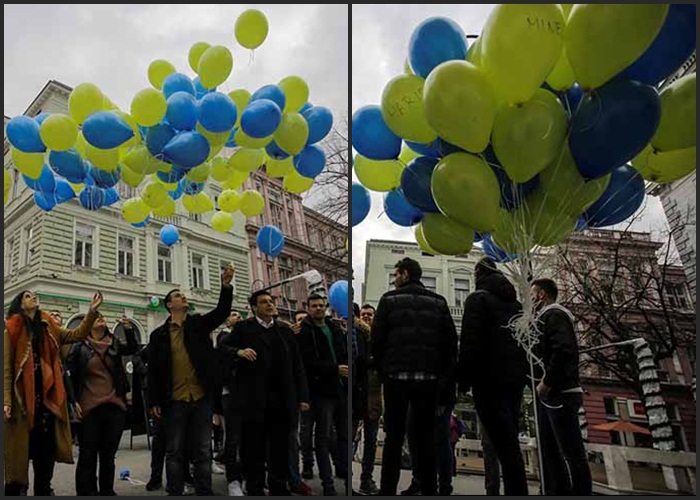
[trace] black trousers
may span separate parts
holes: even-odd
[[[241,424],[241,455],[243,472],[247,482],[247,496],[264,496],[266,460],[267,460],[268,484],[270,496],[281,495],[290,495],[287,487],[288,465],[289,454],[288,449],[290,426],[290,417],[285,409],[267,409],[264,414],[258,418],[243,417]]]
[[[34,496],[51,496],[52,492],[51,483],[53,476],[55,464],[55,450],[56,446],[55,427],[55,421],[53,415],[48,415],[44,421],[40,421],[39,415],[37,413],[35,427],[30,431],[29,442],[29,458],[32,463],[34,474]],[[27,485],[16,483],[10,483],[5,485],[5,496],[20,496],[26,491]]]
[[[223,395],[223,405],[225,432],[225,442],[224,446],[225,452],[225,461],[227,481],[230,482],[243,480],[240,452],[242,419],[240,410],[233,408],[233,401],[231,395]]]

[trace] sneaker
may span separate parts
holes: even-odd
[[[151,479],[146,485],[146,490],[150,492],[155,491],[162,489],[162,480],[155,479]]]
[[[225,470],[221,467],[215,462],[212,462],[212,473],[214,474],[221,475],[225,473]]]
[[[303,479],[307,480],[311,480],[315,477],[314,476],[313,466],[309,467],[304,465],[303,470],[301,475]]]
[[[231,496],[244,496],[244,494],[242,490],[241,483],[238,481],[233,481],[228,484],[228,495]]]
[[[186,496],[191,496],[195,495],[195,489],[194,484],[186,483],[185,483],[183,491],[183,495]]]
[[[420,485],[416,482],[412,481],[409,487],[405,490],[400,493],[401,496],[419,496],[421,493],[421,489]]]
[[[369,480],[361,482],[359,491],[364,495],[379,495],[379,489],[374,481],[375,480]]]
[[[291,492],[297,495],[302,496],[313,496],[313,490],[309,485],[302,481],[300,481],[299,484],[290,488]]]

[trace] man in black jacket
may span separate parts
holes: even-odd
[[[509,324],[522,310],[521,304],[517,301],[515,288],[497,268],[492,260],[485,256],[475,266],[476,291],[469,295],[465,301],[461,335],[458,379],[461,393],[472,390],[478,415],[489,436],[502,467],[505,495],[528,495],[528,489],[524,463],[518,438],[519,422],[523,393],[527,380],[528,368],[526,354],[514,337]]]
[[[225,381],[230,393],[230,411],[239,414],[241,418],[241,458],[243,473],[247,481],[247,496],[264,496],[266,451],[269,446],[267,469],[270,496],[288,495],[287,482],[289,459],[288,449],[290,428],[294,412],[298,410],[309,411],[308,392],[305,372],[294,334],[291,329],[276,321],[277,309],[270,293],[266,291],[258,291],[251,296],[250,301],[255,317],[238,322],[232,333],[224,337],[219,348],[226,366]]]
[[[422,270],[418,262],[409,258],[404,258],[396,264],[394,272],[395,289],[384,294],[379,303],[372,329],[373,353],[376,367],[384,383],[385,410],[384,427],[386,438],[384,445],[380,495],[395,496],[400,474],[402,447],[406,430],[406,416],[410,405],[415,428],[420,429],[416,445],[417,470],[423,495],[437,495],[434,437],[434,420],[438,407],[449,404],[449,389],[456,361],[457,347],[457,337],[455,327],[446,300],[441,296],[425,289],[420,281]]]
[[[543,461],[544,493],[548,495],[592,495],[592,481],[587,456],[579,426],[578,411],[583,403],[583,391],[580,385],[578,368],[579,362],[578,345],[574,327],[574,318],[570,311],[556,303],[558,292],[556,284],[551,279],[537,279],[531,284],[531,295],[537,314],[537,326],[540,336],[538,353],[544,365],[544,377],[536,388],[539,400],[538,415]]]
[[[335,469],[348,484],[348,438],[347,419],[349,362],[347,335],[339,323],[331,320],[326,314],[328,304],[324,297],[313,294],[307,300],[309,315],[302,323],[301,332],[298,337],[300,349],[307,375],[315,428],[315,442],[317,462],[325,496],[336,496],[330,459],[331,435],[334,426],[337,435],[338,461]]]
[[[221,387],[221,366],[217,359],[210,335],[228,316],[232,307],[234,267],[229,266],[222,272],[222,287],[217,307],[206,315],[188,315],[189,304],[185,295],[179,290],[172,290],[165,298],[165,306],[170,315],[164,324],[151,334],[149,345],[148,382],[150,401],[153,417],[165,419],[164,426],[166,433],[166,471],[168,495],[181,496],[184,488],[184,473],[187,439],[193,446],[189,449],[194,466],[195,491],[198,496],[212,496],[211,463],[211,437],[213,402],[214,393]]]

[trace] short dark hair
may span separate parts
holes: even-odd
[[[310,295],[307,299],[307,304],[310,304],[312,301],[323,300],[325,304],[327,301],[326,297],[316,293]]]
[[[408,257],[405,257],[395,264],[397,265],[393,266],[401,272],[406,271],[408,274],[410,280],[420,280],[422,276],[422,269],[419,263],[415,260]]]
[[[370,304],[369,303],[365,303],[367,304],[362,305],[361,309],[371,309],[375,312],[376,312],[376,308]]]
[[[548,298],[554,302],[556,302],[558,295],[558,288],[555,282],[550,279],[543,278],[535,280],[531,283],[531,286],[536,286],[540,289],[544,291]]]
[[[498,271],[495,262],[491,258],[487,257],[482,257],[477,263],[475,267],[475,274],[480,276],[484,276]]]
[[[257,306],[258,301],[258,297],[263,296],[268,296],[272,298],[272,294],[267,290],[259,290],[255,292],[249,297],[249,304],[252,308],[253,307]]]
[[[174,289],[170,291],[169,291],[165,297],[164,300],[164,305],[166,309],[169,313],[171,312],[169,307],[167,305],[171,298],[173,294],[180,291],[180,289]]]

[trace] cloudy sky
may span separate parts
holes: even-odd
[[[189,47],[198,40],[228,47],[233,52],[234,62],[232,74],[219,89],[227,92],[241,87],[251,91],[289,75],[299,75],[309,83],[311,102],[331,108],[336,116],[346,113],[348,100],[348,5],[201,5],[4,5],[4,113],[11,117],[23,113],[47,82],[52,78],[73,87],[82,82],[93,82],[122,109],[128,110],[134,93],[149,86],[147,71],[149,63],[156,59],[167,59],[180,71],[195,77],[187,61]],[[254,62],[250,64],[250,51],[239,46],[234,40],[234,26],[238,15],[248,8],[259,8],[268,18],[270,29],[267,41],[254,52]]]
[[[494,4],[458,5],[352,5],[352,112],[368,104],[380,105],[381,93],[386,83],[392,78],[403,73],[403,65],[408,53],[409,39],[416,26],[426,18],[434,16],[444,16],[450,18],[460,25],[466,34],[479,34]],[[372,192],[372,209],[366,220],[354,228],[352,237],[353,247],[353,265],[355,272],[355,291],[360,294],[360,284],[364,279],[365,244],[368,239],[415,241],[412,229],[399,227],[382,214],[382,194]],[[661,231],[666,223],[660,201],[656,198],[647,197],[643,218],[632,228],[641,231]]]

